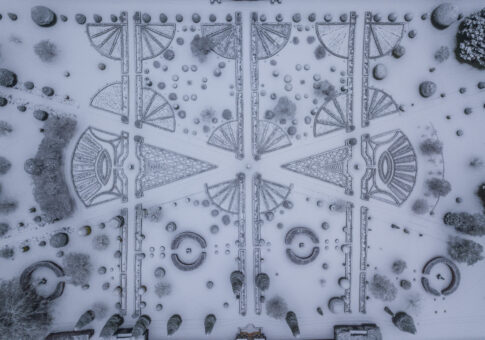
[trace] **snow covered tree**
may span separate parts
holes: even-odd
[[[451,184],[447,181],[445,179],[437,178],[431,178],[426,181],[426,185],[428,192],[432,194],[435,197],[446,196],[451,190]]]
[[[69,282],[75,286],[84,285],[88,283],[91,275],[92,267],[89,255],[80,253],[70,253],[66,254],[63,260],[63,266],[65,273],[65,275],[69,278]]]
[[[465,212],[456,213],[454,212],[447,212],[443,218],[443,222],[447,225],[454,226],[456,231],[469,235],[474,236],[481,236],[485,235],[485,215],[481,214],[472,214]]]
[[[379,274],[375,274],[369,284],[370,292],[374,297],[383,301],[392,301],[396,298],[397,294],[397,289],[395,285],[385,276]]]
[[[37,294],[33,289],[23,290],[20,285],[18,279],[13,279],[8,281],[4,280],[0,281],[0,339],[7,339],[27,340],[36,339],[44,339],[48,332],[52,321],[50,301],[45,299]]]
[[[448,253],[451,258],[456,261],[460,263],[467,263],[468,265],[472,265],[479,261],[483,259],[482,253],[483,251],[483,246],[480,244],[471,240],[459,237],[455,237],[451,236],[448,241]]]

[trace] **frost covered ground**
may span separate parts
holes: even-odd
[[[0,339],[40,339],[52,332],[92,329],[97,340],[111,315],[118,314],[124,319],[121,328],[149,329],[149,339],[233,339],[248,323],[261,328],[267,339],[331,339],[336,325],[377,324],[384,339],[481,339],[485,333],[485,308],[483,242],[485,232],[484,139],[485,113],[485,15],[468,18],[483,9],[483,1],[453,2],[434,12],[440,1],[290,1],[224,1],[212,4],[209,0],[157,1],[0,1],[0,288]],[[405,312],[414,320],[415,334],[398,330],[384,306],[394,313]],[[43,312],[39,323],[20,318],[31,309]],[[43,4],[55,13],[39,8],[32,19],[31,8]],[[462,51],[455,52],[459,27]],[[11,313],[19,304],[24,312]]]

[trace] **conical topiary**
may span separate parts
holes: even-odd
[[[206,335],[209,335],[212,331],[216,322],[216,318],[215,315],[211,314],[210,314],[208,315],[207,315],[204,322],[205,332]]]
[[[180,315],[176,314],[173,314],[169,319],[167,323],[167,333],[168,335],[172,335],[179,329],[181,324],[182,324],[182,319]]]
[[[294,337],[296,337],[300,335],[299,327],[298,325],[298,321],[296,315],[293,311],[289,311],[286,315],[286,321]]]

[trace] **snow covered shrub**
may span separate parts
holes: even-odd
[[[0,258],[8,259],[13,257],[15,253],[14,249],[10,247],[7,246],[1,249],[0,250]]]
[[[0,136],[5,136],[12,132],[13,130],[12,126],[7,122],[5,121],[0,121]]]
[[[10,229],[10,225],[7,223],[0,223],[0,237],[2,237],[7,234]]]
[[[284,96],[279,98],[277,103],[273,109],[274,114],[276,119],[286,119],[290,120],[293,119],[296,113],[296,105],[291,99],[286,96]]]
[[[37,56],[44,62],[51,62],[57,58],[58,52],[57,46],[55,44],[48,40],[43,40],[38,43],[34,45],[34,51]]]
[[[456,37],[457,42],[456,53],[457,59],[463,62],[468,63],[477,68],[485,68],[485,8],[465,18],[460,24]]]
[[[160,281],[155,284],[155,288],[154,290],[156,295],[160,298],[170,295],[172,291],[172,287],[171,284],[168,283],[163,281]]]
[[[267,315],[276,319],[280,319],[284,318],[288,310],[288,308],[287,304],[283,298],[279,296],[275,296],[270,299],[266,301],[266,311]]]
[[[200,62],[201,62],[205,61],[212,48],[212,43],[210,39],[204,36],[197,35],[199,34],[195,35],[191,42],[191,51],[194,57],[197,57]]]
[[[484,258],[481,255],[483,251],[483,246],[477,242],[459,237],[455,237],[451,236],[448,241],[448,253],[451,258],[456,261],[460,263],[467,263],[468,265],[472,265]]]
[[[403,260],[396,260],[392,265],[392,272],[395,274],[400,274],[406,269],[407,265],[405,261]]]
[[[110,243],[110,240],[108,235],[104,234],[102,234],[95,236],[93,239],[93,245],[94,249],[99,250],[103,250],[107,249]]]
[[[4,175],[5,174],[10,170],[11,166],[11,162],[4,157],[0,156],[0,175]]]
[[[392,301],[396,298],[397,294],[397,289],[393,283],[385,276],[379,274],[375,274],[370,282],[369,286],[371,294],[377,299],[384,301]]]
[[[10,200],[0,200],[0,214],[8,214],[16,210],[18,205],[16,201]]]
[[[449,58],[450,54],[450,51],[448,47],[446,46],[442,46],[435,52],[434,57],[434,58],[437,62],[441,63],[445,61]]]
[[[422,296],[418,293],[411,293],[405,297],[406,305],[406,310],[414,314],[418,314],[421,311],[422,307]]]
[[[97,302],[93,305],[92,310],[94,312],[97,319],[104,319],[108,310],[108,306],[105,304],[101,302]]]
[[[63,266],[65,274],[69,279],[69,282],[75,286],[83,285],[88,283],[91,275],[92,270],[92,266],[89,255],[80,253],[70,253],[66,254],[63,260]]]
[[[322,97],[326,101],[327,101],[334,97],[338,94],[338,92],[334,85],[332,85],[328,80],[324,80],[322,81],[314,82],[313,85],[314,91],[317,96]]]
[[[413,203],[411,210],[416,214],[421,215],[426,213],[429,209],[429,205],[427,200],[425,199],[416,199]]]
[[[314,55],[317,60],[321,60],[322,59],[326,56],[326,52],[325,48],[322,45],[318,45],[315,49],[314,51]]]
[[[49,223],[57,221],[70,216],[74,209],[74,202],[67,185],[64,176],[64,161],[63,152],[73,135],[76,127],[76,121],[71,118],[64,116],[55,116],[51,115],[44,125],[44,137],[39,146],[35,158],[27,161],[24,168],[28,173],[32,175],[34,187],[34,197],[44,215],[44,220]]]
[[[469,163],[469,166],[475,169],[479,169],[479,168],[483,167],[483,160],[481,158],[477,157],[473,157]]]
[[[161,221],[163,216],[162,213],[162,207],[160,206],[154,206],[145,210],[145,218],[147,218],[150,222],[157,223]]]
[[[479,187],[476,194],[480,200],[484,209],[485,209],[485,183],[481,183]]]
[[[440,140],[436,139],[429,138],[425,140],[418,146],[423,154],[426,155],[440,154],[442,152],[443,148],[443,144]]]
[[[446,196],[451,190],[451,184],[447,181],[443,179],[434,177],[436,178],[427,179],[426,184],[427,190],[435,197]]]
[[[0,339],[16,339],[21,340],[42,339],[46,336],[52,321],[50,302],[40,296],[32,289],[25,291],[21,288],[18,279],[13,279],[8,281],[4,280],[0,281]]]

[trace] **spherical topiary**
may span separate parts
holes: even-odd
[[[457,7],[450,3],[442,3],[434,9],[431,15],[431,21],[434,26],[439,29],[445,29],[458,20],[459,16],[459,11]]]
[[[56,16],[54,12],[48,8],[44,6],[34,6],[31,10],[31,17],[34,22],[35,23],[39,26],[44,27],[48,27],[54,25],[56,21]]]
[[[60,232],[51,236],[49,243],[53,248],[61,248],[67,245],[69,241],[69,239],[68,234],[61,232]]]

